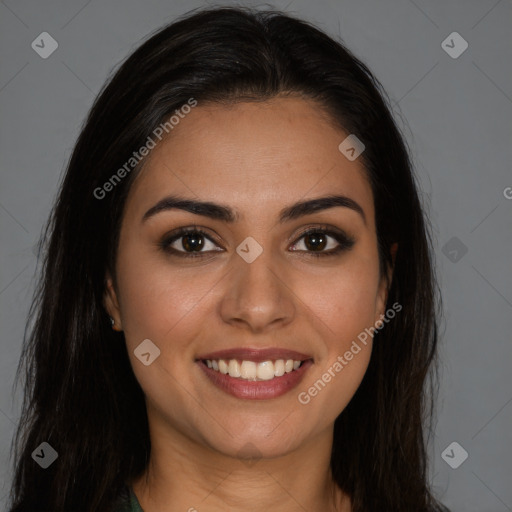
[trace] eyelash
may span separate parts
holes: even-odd
[[[315,258],[331,256],[335,256],[344,251],[351,249],[355,243],[355,239],[347,235],[342,232],[334,231],[330,228],[326,226],[320,226],[316,227],[311,227],[302,232],[293,244],[294,246],[303,238],[311,234],[323,234],[334,238],[339,245],[337,247],[326,252],[302,251],[293,251],[296,252],[303,252]],[[175,241],[188,234],[199,234],[203,236],[213,243],[215,243],[205,231],[199,227],[191,226],[192,227],[180,228],[173,233],[165,236],[158,244],[163,251],[179,257],[188,258],[201,258],[211,251],[203,252],[189,253],[185,251],[179,251],[169,247]]]

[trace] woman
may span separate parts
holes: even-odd
[[[309,24],[280,13],[220,8],[195,12],[156,33],[127,59],[97,98],[76,145],[47,232],[43,275],[31,313],[36,318],[21,356],[26,382],[24,409],[16,439],[16,462],[11,511],[236,510],[416,511],[446,510],[431,494],[427,480],[424,429],[432,411],[432,389],[426,389],[436,352],[436,292],[428,233],[405,144],[393,120],[378,81],[348,50]]]

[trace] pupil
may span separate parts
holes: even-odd
[[[182,243],[184,249],[199,252],[202,247],[204,243],[202,235],[195,233],[197,234],[188,234],[183,236]]]
[[[308,249],[312,250],[317,249],[321,249],[325,248],[326,242],[325,237],[323,233],[312,233],[308,235],[307,234],[305,241],[305,243]]]

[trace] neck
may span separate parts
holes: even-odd
[[[152,446],[150,460],[145,472],[133,482],[132,488],[145,512],[170,512],[175,510],[221,512],[226,510],[252,512],[264,510],[268,512],[288,512],[300,510],[321,510],[325,512],[351,512],[350,501],[331,478],[330,462],[333,428],[318,435],[306,444],[279,457],[245,460],[225,455],[175,430],[171,430],[162,423],[150,422]]]

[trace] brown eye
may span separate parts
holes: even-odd
[[[317,251],[317,250],[321,251],[326,248],[327,242],[327,237],[325,233],[319,232],[315,232],[308,234],[304,237],[305,241],[305,245],[307,249],[313,251]]]
[[[159,244],[163,250],[172,254],[185,257],[200,257],[209,252],[223,250],[218,247],[204,231],[199,228],[182,228],[175,232],[165,236]]]
[[[309,255],[317,257],[322,256],[330,256],[338,254],[343,251],[351,248],[356,241],[341,231],[340,232],[317,227],[310,229],[303,233],[294,245],[294,251],[303,252]],[[305,249],[296,248],[302,244]],[[299,242],[303,239],[303,242]]]
[[[182,239],[182,245],[185,250],[188,251],[200,252],[200,251],[204,246],[204,239],[203,235],[196,233],[188,234],[181,237]]]

